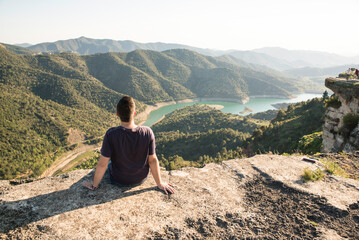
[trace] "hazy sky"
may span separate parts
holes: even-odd
[[[222,0],[218,1],[204,0],[74,0],[0,0],[0,42],[12,44],[28,42],[33,44],[43,42],[49,42],[85,36],[92,38],[123,40],[131,40],[139,42],[156,42],[179,43],[203,48],[248,50],[261,47],[276,46],[292,49],[314,50],[331,52],[349,56],[359,55],[359,0]]]

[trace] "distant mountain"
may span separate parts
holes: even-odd
[[[336,76],[340,73],[344,72],[349,68],[359,68],[359,64],[351,64],[349,65],[343,65],[326,68],[315,68],[311,67],[299,68],[289,69],[284,71],[285,73],[294,75],[302,77],[311,77],[330,76]]]
[[[159,42],[155,43],[140,43],[128,40],[123,41],[119,41],[108,39],[94,39],[83,37],[80,38],[42,43],[30,46],[27,48],[40,52],[49,52],[53,53],[64,52],[71,52],[78,53],[83,55],[87,54],[91,54],[113,52],[130,52],[136,50],[143,50],[164,51],[174,49],[186,49],[210,56],[232,55],[238,59],[248,63],[263,65],[277,70],[290,69],[288,68],[300,67],[300,65],[293,64],[281,59],[275,58],[266,54],[249,51],[237,51],[233,50],[226,51],[207,49],[199,48],[181,44],[163,43]]]
[[[322,52],[308,51],[293,51],[282,48],[264,48],[248,51],[226,50],[228,51],[201,48],[180,44],[155,42],[157,43],[140,43],[128,40],[120,41],[109,39],[94,39],[83,37],[80,38],[41,43],[27,47],[38,52],[49,52],[53,53],[64,52],[69,52],[78,53],[83,55],[112,52],[129,52],[140,49],[143,50],[164,51],[174,49],[186,49],[210,56],[231,55],[239,59],[249,63],[266,66],[280,71],[293,68],[308,67],[327,67],[352,63],[359,63],[359,56],[351,58],[344,57],[339,55]]]
[[[11,45],[3,43],[0,43],[0,47],[2,46],[8,50],[15,53],[20,54],[36,54],[37,52],[27,48],[19,46]]]
[[[295,50],[288,50],[283,48],[275,47],[265,47],[267,48],[254,49],[253,52],[263,53],[271,56],[277,58],[284,60],[301,67],[329,67],[347,64],[359,63],[359,57],[353,57],[351,58],[342,56],[335,54],[317,51]]]
[[[252,51],[229,51],[228,54],[244,61],[249,63],[261,65],[278,70],[283,70],[291,68],[299,67],[300,65],[275,57],[272,56],[264,53],[260,53]]]
[[[207,49],[203,49],[180,44],[155,42],[157,43],[139,43],[134,41],[126,40],[122,41],[120,40],[118,41],[110,39],[94,39],[83,37],[78,38],[66,40],[62,40],[54,42],[47,42],[34,45],[27,47],[30,49],[41,52],[73,52],[78,53],[83,55],[87,54],[91,54],[113,52],[129,52],[140,49],[147,50],[159,51],[163,51],[171,49],[187,49],[199,52],[204,54],[211,55],[220,55],[224,53],[224,51],[218,51]]]
[[[127,93],[144,102],[151,103],[162,101],[177,100],[196,97],[219,98],[233,98],[242,100],[251,95],[268,95],[287,97],[293,92],[303,91],[313,87],[310,82],[304,82],[296,78],[291,78],[277,72],[268,72],[257,70],[251,68],[243,67],[230,57],[209,57],[189,50],[181,49],[175,49],[162,52],[158,52],[147,50],[138,50],[128,53],[107,53],[84,56],[89,73],[94,77],[104,83],[104,85],[114,90]]]
[[[21,43],[19,44],[13,44],[13,45],[26,48],[27,47],[29,47],[33,45],[34,44],[26,43]]]

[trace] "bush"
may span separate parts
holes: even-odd
[[[316,132],[311,134],[303,136],[300,140],[298,144],[298,148],[305,154],[314,154],[320,152],[320,151],[322,147],[322,140],[323,142],[322,136],[322,132]]]
[[[324,176],[324,174],[322,170],[318,168],[315,170],[310,170],[309,168],[305,168],[303,174],[304,183],[305,182],[312,181],[316,181],[321,180]]]
[[[337,163],[333,162],[329,162],[331,163],[327,163],[325,166],[326,170],[329,174],[335,174],[335,171],[336,173],[338,168],[339,168]]]
[[[337,96],[331,96],[330,98],[324,101],[326,109],[328,107],[332,107],[337,109],[341,107],[341,103]]]
[[[343,123],[345,128],[349,130],[350,133],[358,124],[359,120],[359,115],[350,113],[346,114],[343,118]]]

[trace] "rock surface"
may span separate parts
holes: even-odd
[[[348,114],[359,114],[359,80],[348,80],[341,78],[327,78],[325,81],[325,86],[332,90],[341,102],[341,106],[338,108],[331,107],[327,107],[325,115],[325,123],[323,127],[323,147],[322,151],[326,153],[331,152],[340,152],[338,151],[352,152],[359,149],[359,126],[353,130],[349,130],[344,127],[343,120],[344,116]]]
[[[143,185],[133,188],[121,188],[111,185],[104,179],[99,189],[93,192],[82,187],[81,183],[92,178],[94,171],[78,170],[65,175],[40,179],[32,182],[16,185],[7,181],[0,182],[0,239],[11,239],[201,239],[205,238],[234,239],[339,239],[344,238],[359,239],[359,181],[333,176],[318,182],[302,183],[301,176],[305,167],[316,169],[321,165],[301,161],[302,157],[270,155],[258,155],[251,158],[226,161],[219,164],[210,164],[201,169],[189,168],[168,172],[162,170],[162,178],[175,186],[176,193],[168,196],[158,191],[151,176]]]

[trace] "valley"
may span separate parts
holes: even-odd
[[[182,107],[198,103],[223,106],[220,112],[236,114],[231,117],[247,126],[251,125],[250,129],[225,126],[225,134],[221,137],[220,128],[211,132],[202,128],[200,133],[184,132],[171,136],[172,132],[180,129],[175,127],[159,134],[159,143],[170,136],[173,146],[180,141],[182,146],[190,143],[195,148],[205,143],[205,137],[217,138],[216,148],[207,149],[211,154],[205,154],[204,149],[198,157],[202,157],[199,162],[186,158],[183,151],[191,152],[191,147],[182,149],[181,155],[170,155],[161,149],[166,149],[165,145],[159,147],[164,166],[175,168],[187,164],[202,165],[207,162],[218,161],[241,155],[245,141],[255,129],[268,124],[268,120],[252,119],[255,114],[273,108],[270,104],[303,100],[322,94],[300,94],[308,90],[320,92],[321,87],[310,81],[284,74],[276,70],[246,62],[229,55],[217,57],[203,55],[188,49],[168,49],[161,52],[150,50],[136,50],[129,52],[109,52],[84,55],[63,52],[38,54],[24,48],[5,44],[0,46],[0,85],[3,96],[3,108],[1,124],[1,162],[0,178],[9,179],[20,177],[29,177],[48,176],[70,170],[76,165],[72,161],[95,150],[97,145],[91,144],[74,143],[68,140],[69,128],[83,133],[83,141],[91,142],[95,139],[101,139],[107,128],[120,124],[115,114],[117,100],[127,93],[135,98],[137,109],[136,123],[145,125],[160,124],[167,119],[164,115]],[[243,123],[244,117],[236,116],[246,108],[254,110]],[[211,118],[203,118],[203,123],[223,120]],[[231,138],[236,139],[233,146],[225,143],[232,142]],[[293,93],[299,94],[300,98],[295,99]],[[226,153],[222,148],[229,146]],[[26,137],[19,138],[24,132]],[[26,115],[20,113],[26,109]]]

